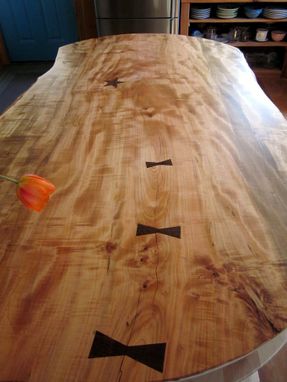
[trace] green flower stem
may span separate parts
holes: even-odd
[[[19,182],[17,179],[5,176],[6,175],[0,175],[0,179],[7,180],[14,183],[18,184]]]

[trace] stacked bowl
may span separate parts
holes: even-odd
[[[263,12],[263,16],[266,18],[273,19],[280,19],[287,18],[287,10],[286,8],[272,7],[266,7]]]
[[[235,5],[231,5],[225,4],[227,5],[218,5],[217,8],[216,14],[218,18],[228,19],[237,17],[238,13],[239,7],[233,6]]]
[[[283,41],[286,35],[286,31],[279,30],[275,30],[271,32],[271,36],[272,40],[278,42]]]
[[[255,18],[259,17],[259,16],[262,12],[263,9],[261,8],[254,7],[250,6],[246,6],[244,7],[244,11],[245,15],[249,18],[253,18],[251,19]]]
[[[210,7],[198,6],[192,6],[191,9],[190,14],[191,18],[198,19],[205,19],[210,17],[211,9]]]

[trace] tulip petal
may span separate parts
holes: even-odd
[[[36,211],[41,211],[45,206],[49,199],[50,194],[55,191],[55,186],[51,183],[43,178],[33,174],[25,174],[20,178],[16,192],[18,197],[25,206],[32,209]]]
[[[22,184],[26,184],[40,185],[49,193],[51,193],[55,191],[55,187],[52,183],[45,179],[39,176],[32,174],[24,174],[20,179],[19,183],[22,185]]]
[[[47,202],[48,202],[49,198],[46,194],[46,196],[39,197],[36,195],[24,189],[18,189],[17,191],[17,195],[18,197],[24,205],[37,211],[39,211],[43,209]]]

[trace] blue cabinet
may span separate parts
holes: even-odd
[[[77,30],[76,19],[73,0],[0,0],[0,25],[8,52],[11,61],[41,61],[54,60],[57,54],[58,48],[63,45],[77,41]]]

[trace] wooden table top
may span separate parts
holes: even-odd
[[[14,184],[0,182],[0,281],[0,381],[43,382],[72,381],[123,382],[160,381],[195,374],[243,356],[282,331],[287,325],[287,122],[259,87],[241,52],[235,48],[208,40],[168,35],[122,35],[80,42],[61,48],[54,66],[0,118],[0,173],[16,177],[29,173],[35,173],[52,181],[58,188],[44,211],[40,214],[28,211],[16,200]]]

